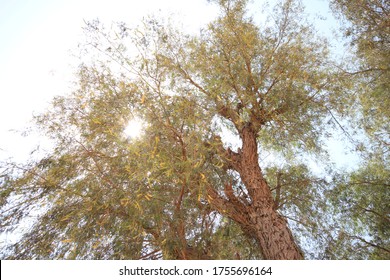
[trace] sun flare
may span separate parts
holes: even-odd
[[[131,120],[130,120],[126,127],[125,126],[124,134],[128,137],[133,138],[137,138],[141,136],[143,131],[143,122],[139,118],[135,118]]]

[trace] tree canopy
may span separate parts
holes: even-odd
[[[378,64],[387,66],[388,55],[383,50],[382,58],[365,52],[361,41],[356,54],[362,61],[358,67],[370,66],[370,70],[361,69],[358,76],[330,59],[327,41],[317,36],[313,26],[306,21],[302,5],[294,0],[280,1],[267,22],[259,26],[247,13],[245,0],[210,0],[220,8],[220,15],[197,35],[185,34],[168,21],[149,17],[137,28],[129,28],[124,22],[108,30],[97,20],[86,25],[87,45],[84,60],[78,69],[78,85],[69,96],[56,97],[47,112],[35,117],[36,126],[55,143],[53,149],[39,159],[20,164],[10,161],[2,164],[0,205],[1,232],[12,231],[35,211],[34,223],[18,242],[4,249],[3,257],[21,259],[290,259],[317,258],[389,258],[389,184],[386,151],[375,157],[365,166],[349,174],[338,174],[333,170],[322,176],[313,172],[307,158],[326,162],[327,156],[322,144],[331,133],[335,115],[350,114],[352,120],[365,125],[376,123],[365,130],[369,136],[388,131],[388,110],[382,106],[388,99],[388,68],[383,69]],[[335,1],[335,8],[344,13],[356,26],[354,40],[367,40],[368,26],[354,21],[353,10],[344,9],[343,1]],[[129,122],[135,119],[142,120],[143,129],[141,135],[130,137],[124,132]],[[356,95],[360,110],[352,113],[347,106]],[[372,36],[382,49],[380,34],[387,40],[388,29]],[[388,136],[381,135],[380,147],[388,147]],[[349,249],[364,244],[364,248],[354,255]],[[376,110],[373,118],[367,119],[370,110]],[[379,83],[376,78],[377,68],[381,71]],[[370,141],[369,150],[379,146]],[[270,153],[277,161],[267,161]],[[232,136],[239,143],[233,146]]]
[[[390,86],[389,58],[390,46],[390,6],[387,1],[373,0],[345,1],[332,0],[334,11],[348,21],[343,27],[344,34],[349,41],[356,62],[345,69],[347,76],[354,84],[351,88],[353,109],[351,115],[352,119],[350,123],[357,127],[359,132],[366,136],[363,141],[357,144],[361,155],[364,160],[364,165],[351,173],[341,175],[334,190],[336,203],[345,214],[345,223],[337,238],[332,243],[332,253],[334,258],[358,258],[389,259],[390,249],[389,237],[390,231],[390,210],[389,206],[390,194],[389,146],[390,142],[389,114]]]

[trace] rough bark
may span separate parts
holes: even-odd
[[[254,238],[257,242],[264,258],[274,260],[281,259],[286,260],[303,259],[303,254],[295,242],[286,220],[280,215],[274,207],[275,203],[268,185],[264,178],[258,162],[258,156],[256,134],[251,126],[249,125],[241,129],[242,147],[237,153],[230,150],[225,150],[225,157],[230,168],[236,170],[240,175],[241,179],[247,190],[250,198],[250,201],[236,197],[231,185],[225,185],[225,194],[226,198],[220,195],[214,188],[210,187],[208,190],[210,201],[217,209],[237,222],[240,226],[244,233]]]

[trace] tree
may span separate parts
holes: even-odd
[[[345,88],[352,93],[352,107],[356,109],[351,111],[352,123],[361,128],[360,131],[367,137],[358,146],[365,165],[349,174],[342,174],[334,191],[334,205],[344,213],[343,222],[338,235],[331,243],[330,258],[357,258],[390,259],[390,235],[389,218],[390,212],[389,205],[390,195],[389,190],[390,182],[388,164],[389,166],[389,147],[390,141],[389,116],[389,106],[390,74],[389,70],[390,34],[390,7],[387,1],[375,0],[364,0],[354,1],[332,0],[334,11],[347,20],[347,24],[343,26],[344,33],[354,51],[356,63],[345,70],[348,80],[354,84]]]
[[[304,21],[301,5],[293,0],[282,1],[272,14],[273,24],[259,27],[246,15],[246,0],[218,0],[222,14],[197,36],[184,35],[168,24],[163,25],[154,19],[147,19],[143,27],[133,31],[121,23],[111,36],[96,21],[87,26],[93,48],[105,54],[108,59],[80,66],[78,89],[69,96],[56,98],[50,111],[36,118],[38,126],[55,141],[55,148],[45,157],[22,166],[11,163],[5,166],[1,197],[3,231],[22,221],[35,206],[41,209],[33,228],[7,253],[10,258],[157,258],[177,259],[236,258],[303,259],[304,255],[288,226],[287,218],[315,230],[316,211],[309,213],[322,198],[325,181],[316,178],[300,160],[303,153],[322,156],[321,141],[325,131],[326,119],[332,110],[338,110],[343,97],[336,83],[337,75],[330,66],[326,41],[316,38],[313,28]],[[129,120],[136,117],[142,119],[145,124],[143,135],[138,138],[126,137],[123,132]],[[273,152],[280,160],[289,163],[281,166],[260,165],[267,152]],[[240,139],[240,147],[234,150],[220,132],[225,129],[232,131]],[[230,244],[224,248],[224,242],[233,237],[251,245],[246,247]],[[138,55],[131,55],[135,49]]]
[[[389,178],[389,167],[382,162],[378,161],[367,162],[365,166],[349,174],[345,174],[338,179],[338,183],[333,191],[333,202],[337,209],[335,213],[339,218],[339,225],[337,228],[338,235],[329,243],[326,254],[328,258],[335,259],[389,259],[390,255],[390,245],[389,206],[388,202],[390,197]]]
[[[352,77],[358,86],[356,90],[361,109],[358,113],[363,113],[364,118],[358,118],[367,134],[383,147],[389,146],[388,122],[389,116],[389,77],[389,66],[390,62],[388,54],[390,50],[390,24],[389,20],[390,12],[390,7],[387,1],[377,0],[365,0],[353,1],[332,0],[334,11],[347,20],[348,24],[343,27],[345,36],[349,39],[357,58],[357,62],[354,66],[356,70],[350,70],[349,73],[357,78]]]

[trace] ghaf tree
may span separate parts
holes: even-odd
[[[315,180],[310,180],[306,167],[291,168],[289,172],[269,172],[268,176],[275,175],[275,180],[266,180],[265,167],[260,162],[266,151],[272,151],[284,159],[298,158],[301,152],[321,153],[320,138],[323,134],[324,117],[337,105],[341,96],[334,95],[333,74],[329,67],[325,40],[316,39],[314,30],[301,19],[302,9],[294,0],[283,1],[274,11],[273,24],[258,26],[246,13],[246,0],[220,0],[221,15],[197,36],[184,35],[169,26],[150,20],[133,32],[122,24],[113,36],[108,35],[96,22],[88,25],[93,48],[104,53],[110,59],[81,66],[79,88],[71,96],[55,98],[52,109],[37,118],[38,124],[57,144],[51,153],[38,162],[33,161],[23,166],[8,164],[2,185],[2,228],[18,224],[35,205],[44,206],[45,212],[39,215],[33,228],[12,248],[11,257],[22,258],[169,258],[177,259],[219,258],[218,249],[224,250],[218,238],[222,232],[242,230],[234,236],[256,247],[256,255],[266,259],[303,259],[303,255],[281,211],[289,204],[293,210],[301,207],[300,199],[309,187],[315,188]],[[132,140],[122,135],[126,124],[134,115],[143,120],[145,124],[143,136]],[[241,140],[237,149],[227,145],[220,131],[228,128]],[[127,55],[136,49],[137,56]],[[233,228],[225,218],[234,222]]]

